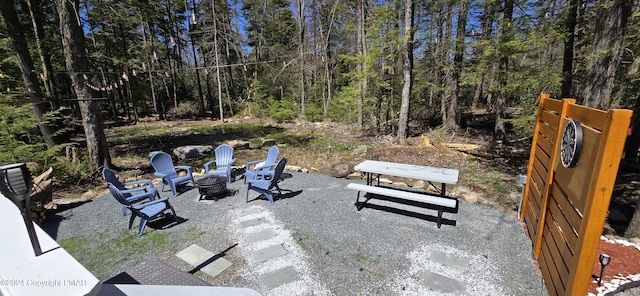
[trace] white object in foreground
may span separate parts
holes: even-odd
[[[5,196],[0,195],[0,236],[3,240],[0,244],[0,253],[2,257],[2,264],[0,264],[0,295],[95,295],[100,288],[100,281],[37,225],[34,225],[43,254],[36,257],[19,209]]]

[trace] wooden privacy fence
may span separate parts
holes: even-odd
[[[537,259],[550,295],[586,295],[592,274],[592,268],[597,256],[597,251],[623,149],[632,112],[628,110],[612,110],[604,111],[576,105],[574,99],[555,100],[550,98],[548,94],[542,94],[540,98],[529,161],[527,177],[520,216],[524,221],[533,245],[533,256]],[[582,145],[576,163],[572,166],[566,167],[562,163],[561,149],[563,132],[570,122],[575,123],[582,132]]]

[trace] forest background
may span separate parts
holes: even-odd
[[[478,110],[492,115],[490,132],[494,143],[501,143],[514,134],[520,139],[530,137],[539,93],[549,93],[558,98],[574,97],[582,104],[600,109],[619,108],[640,109],[639,83],[640,55],[640,6],[637,1],[611,0],[484,0],[382,1],[360,0],[309,0],[183,1],[27,0],[0,0],[0,163],[35,162],[44,167],[55,163],[60,184],[77,182],[78,174],[96,177],[102,167],[113,167],[102,124],[107,120],[135,124],[148,115],[167,120],[204,116],[223,122],[230,116],[266,117],[281,122],[300,120],[352,123],[377,135],[392,135],[399,143],[423,130],[440,127],[453,133],[467,128]],[[60,157],[75,133],[85,135],[86,155],[80,164],[70,164]],[[638,139],[639,128],[630,130],[631,138]]]

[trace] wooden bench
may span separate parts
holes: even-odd
[[[347,184],[347,189],[355,190],[358,191],[358,199],[361,192],[376,194],[419,202],[438,206],[438,212],[437,223],[439,229],[441,225],[442,215],[444,208],[449,208],[456,209],[458,201],[454,199],[444,197],[440,197],[397,189],[388,188],[354,183]]]

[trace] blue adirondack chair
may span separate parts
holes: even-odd
[[[248,184],[247,192],[246,197],[246,202],[248,202],[248,195],[250,190],[256,191],[266,196],[270,203],[274,203],[273,194],[272,196],[271,190],[275,188],[278,192],[278,194],[282,194],[282,192],[278,185],[282,173],[287,162],[287,158],[282,158],[278,163],[274,171],[274,174],[271,179],[255,179],[247,180]]]
[[[109,189],[113,197],[120,203],[132,212],[132,214],[129,223],[129,229],[130,229],[136,217],[140,217],[141,219],[139,227],[139,236],[141,236],[148,221],[160,215],[164,215],[165,210],[171,210],[176,223],[177,223],[177,216],[174,209],[170,204],[168,198],[162,198],[140,204],[134,204],[130,202],[124,197],[122,192],[112,184],[108,183]]]
[[[103,168],[102,174],[104,179],[107,183],[115,186],[121,193],[124,198],[130,203],[135,203],[143,201],[146,199],[153,200],[157,197],[159,198],[159,194],[151,181],[147,179],[127,182],[122,184],[114,172],[107,168]],[[122,212],[123,217],[126,213],[127,207],[123,205]]]
[[[157,152],[151,157],[150,161],[155,170],[154,175],[163,178],[163,185],[160,191],[164,191],[164,186],[168,184],[172,191],[174,196],[177,196],[177,185],[187,182],[191,182],[195,187],[195,182],[191,170],[191,166],[181,165],[174,166],[172,159],[170,155],[164,152]],[[186,170],[186,175],[182,176],[178,176],[177,169]]]
[[[205,175],[227,176],[227,184],[230,184],[231,180],[231,166],[235,161],[233,157],[234,148],[227,144],[220,144],[215,150],[215,160],[208,162],[204,164],[205,170]],[[215,169],[209,167],[215,163]]]
[[[265,177],[272,177],[274,173],[273,167],[276,166],[276,162],[279,154],[279,149],[275,145],[269,148],[266,159],[261,160],[257,160],[248,162],[246,166],[244,176],[245,174],[245,184],[248,180],[259,179],[265,179]]]

